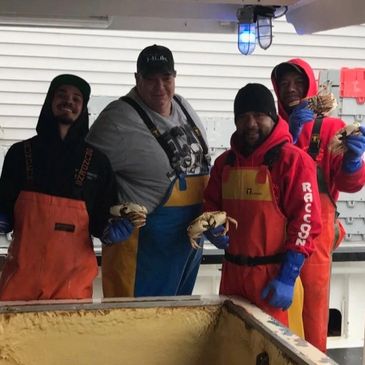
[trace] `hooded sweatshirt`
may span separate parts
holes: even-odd
[[[292,144],[292,139],[288,129],[288,124],[280,118],[268,138],[247,157],[243,156],[239,151],[241,150],[241,142],[239,136],[236,131],[231,138],[231,149],[225,152],[217,158],[212,169],[210,179],[204,195],[205,200],[204,211],[211,211],[222,210],[222,173],[224,168],[227,163],[228,154],[234,154],[234,166],[245,167],[258,167],[264,163],[265,154],[271,149],[279,144],[284,143],[282,147],[280,157],[274,162],[270,171],[273,186],[274,196],[281,211],[287,219],[285,249],[301,252],[307,256],[311,254],[313,250],[313,240],[321,231],[319,199],[313,198],[311,206],[311,231],[305,246],[299,246],[295,244],[302,225],[306,207],[303,197],[302,183],[310,183],[313,189],[313,197],[319,196],[315,176],[315,167],[310,157]],[[245,222],[240,222],[240,217],[232,217],[238,220],[238,224],[245,224]]]
[[[354,173],[346,173],[342,168],[343,154],[334,154],[329,151],[328,146],[336,133],[346,125],[345,122],[338,118],[328,117],[324,117],[320,133],[320,149],[317,158],[317,163],[322,170],[325,182],[330,196],[335,203],[338,199],[339,191],[351,193],[358,191],[362,188],[365,183],[365,165],[360,169]],[[308,90],[305,97],[310,97],[314,96],[318,93],[318,89],[313,70],[308,63],[301,59],[292,59],[287,62],[297,66],[304,72],[308,79]],[[308,151],[310,143],[314,121],[304,124],[304,126],[296,144],[301,150]],[[274,70],[271,77],[275,92],[278,97],[278,105],[279,115],[289,122],[289,116],[280,101],[279,96],[279,90]]]
[[[80,79],[72,75],[62,75],[57,77],[52,81],[45,99],[36,127],[37,135],[28,140],[16,143],[11,146],[5,157],[0,183],[0,211],[12,218],[15,202],[21,190],[32,191],[62,197],[85,201],[90,220],[89,225],[91,234],[99,238],[109,217],[109,209],[115,199],[115,190],[113,174],[109,161],[105,155],[86,143],[84,139],[88,131],[88,112],[87,105],[90,90],[85,90],[82,86],[88,83],[80,84]],[[70,128],[65,138],[62,140],[59,133],[58,124],[52,113],[51,105],[55,91],[62,84],[73,85],[79,88],[83,95],[83,108],[80,115]],[[92,156],[83,185],[79,187],[75,182],[81,167],[84,161],[87,148],[92,150]],[[31,150],[32,180],[27,179],[27,167],[24,150],[30,145]]]

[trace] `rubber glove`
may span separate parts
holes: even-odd
[[[313,121],[315,118],[314,112],[308,108],[308,102],[304,100],[297,106],[293,109],[289,117],[289,129],[291,134],[293,138],[293,143],[296,143],[301,133],[304,124]]]
[[[224,233],[225,227],[222,225],[220,225],[215,228],[208,229],[204,234],[207,239],[214,245],[218,248],[221,249],[226,249],[229,245],[229,237],[226,235],[222,235],[223,231]]]
[[[269,283],[263,290],[261,294],[261,299],[269,299],[269,304],[274,307],[281,308],[284,310],[288,309],[292,303],[294,291],[294,287],[296,279],[299,275],[304,262],[305,257],[304,254],[289,250],[291,251],[286,252],[280,271],[277,277],[271,281]]]
[[[101,239],[102,243],[107,244],[114,244],[123,241],[127,240],[133,231],[134,226],[129,219],[124,218],[122,219],[112,219],[108,224],[106,228],[103,233],[103,235]]]
[[[361,168],[363,162],[362,157],[365,151],[365,127],[360,126],[360,130],[363,135],[352,136],[348,136],[345,141],[348,151],[345,153],[342,167],[344,171],[349,173],[353,173],[357,171]]]
[[[10,220],[7,214],[3,213],[0,212],[0,234],[6,234],[12,231],[12,227],[11,226]]]

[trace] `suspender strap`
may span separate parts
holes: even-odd
[[[197,138],[203,150],[204,155],[208,155],[208,147],[203,137],[199,128],[198,128],[188,112],[182,103],[181,100],[174,95],[173,98],[177,103],[180,107],[186,117],[188,122]]]
[[[229,253],[226,250],[225,255],[225,259],[228,261],[237,265],[244,266],[253,266],[282,263],[283,258],[284,254],[280,253],[275,255],[263,256],[259,256],[253,257],[238,255],[233,255]]]
[[[163,137],[160,132],[156,127],[149,116],[137,102],[131,98],[126,96],[124,96],[119,99],[129,104],[133,108],[134,108],[152,134],[157,140],[160,145],[163,149],[168,157],[171,165],[175,157],[174,150]],[[174,100],[177,101],[178,105],[180,106],[186,117],[203,150],[205,156],[207,156],[208,150],[207,146],[203,138],[199,129],[198,129],[190,116],[179,100],[174,96]]]
[[[229,166],[233,167],[236,159],[235,153],[231,150],[229,150],[229,152],[227,154],[225,162],[225,165],[229,165]]]
[[[315,121],[313,125],[311,137],[308,152],[311,157],[315,161],[319,153],[320,147],[320,133],[322,125],[323,120],[323,116],[318,116],[315,120]]]
[[[25,140],[27,141],[24,141],[24,151],[25,159],[26,179],[27,183],[31,185],[33,182],[33,166],[32,155],[31,144],[29,140]]]
[[[175,157],[174,150],[169,144],[160,132],[156,127],[149,116],[137,102],[131,98],[126,96],[119,98],[127,103],[136,110],[140,117],[152,134],[157,140],[163,150],[166,154],[170,162],[170,164],[173,168],[172,164]]]
[[[314,161],[316,161],[318,155],[320,150],[320,133],[323,122],[323,115],[318,115],[313,125],[311,137],[309,146],[308,150],[308,154],[311,156]],[[330,193],[327,185],[325,181],[323,171],[321,167],[317,163],[317,182],[320,193],[326,193],[329,198],[336,208],[336,204],[332,197]]]
[[[333,199],[330,193],[327,185],[324,178],[324,174],[322,169],[318,164],[317,167],[317,182],[318,188],[320,193],[326,194],[335,208],[336,209],[337,209],[337,205],[335,201]],[[336,210],[336,218],[337,218],[339,214]]]
[[[264,161],[263,164],[267,166],[268,166],[269,170],[271,170],[273,163],[277,161],[280,157],[281,150],[283,146],[286,142],[283,142],[273,147],[265,153],[264,157]],[[236,159],[236,157],[233,151],[231,149],[227,154],[225,162],[225,165],[234,166],[234,163]]]
[[[93,153],[93,149],[87,146],[85,153],[84,159],[77,175],[75,179],[75,184],[80,187],[82,186],[85,180],[90,164]],[[34,178],[33,175],[33,168],[32,155],[31,144],[29,140],[24,141],[25,168],[26,170],[26,180],[28,185],[32,186]]]
[[[93,149],[89,147],[87,147],[85,151],[85,153],[84,158],[78,173],[75,180],[75,184],[80,187],[82,186],[84,182],[87,175],[87,172],[89,168],[93,153]]]
[[[328,188],[326,183],[324,177],[323,171],[321,167],[317,165],[317,183],[319,190],[320,193],[325,193],[329,196],[330,196]]]
[[[271,170],[274,163],[275,162],[279,160],[281,152],[281,150],[283,146],[286,142],[283,142],[273,147],[265,153],[264,158],[264,165],[266,165],[267,166],[269,170]]]
[[[161,135],[161,134],[154,124],[151,119],[143,109],[136,101],[129,97],[125,96],[124,96],[119,99],[129,104],[132,108],[134,108],[141,118],[147,127],[151,132],[153,136],[158,140]],[[162,147],[165,149],[163,145]]]

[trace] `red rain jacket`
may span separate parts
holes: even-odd
[[[204,207],[204,211],[211,211],[222,210],[222,172],[226,164],[227,157],[229,153],[234,153],[235,157],[235,166],[250,167],[257,167],[263,164],[265,153],[275,146],[284,142],[286,142],[282,147],[280,159],[272,164],[271,175],[275,197],[280,210],[286,218],[286,237],[283,243],[283,251],[292,250],[303,253],[307,256],[311,254],[314,250],[313,239],[319,234],[321,229],[320,212],[320,203],[316,179],[315,167],[311,157],[293,145],[287,123],[280,117],[278,122],[269,136],[250,156],[244,157],[240,152],[240,142],[236,131],[231,138],[231,149],[225,152],[217,158],[211,172],[210,179],[204,195],[205,200]],[[311,217],[311,232],[304,246],[296,244],[297,238],[300,234],[301,227],[304,222],[303,218],[305,214],[305,203],[303,196],[302,183],[309,182],[313,188],[313,197]],[[245,226],[245,222],[240,221],[239,216],[232,217],[237,220],[239,225]],[[245,209],[243,201],[242,209]],[[234,246],[233,241],[230,245]]]
[[[359,191],[365,183],[365,163],[362,168],[354,173],[347,173],[342,170],[342,165],[343,155],[334,155],[328,149],[328,145],[338,130],[344,127],[347,124],[339,118],[325,117],[322,124],[320,135],[321,145],[317,160],[318,165],[320,166],[324,174],[325,181],[332,199],[335,203],[338,199],[339,191],[351,193]],[[315,78],[313,70],[308,63],[301,59],[292,59],[286,62],[296,65],[303,69],[307,76],[309,81],[308,91],[306,97],[310,97],[316,95],[318,91],[318,87]],[[305,124],[296,145],[304,151],[308,151],[314,121]],[[278,99],[278,107],[280,116],[288,122],[289,116]],[[276,95],[279,94],[278,86],[275,79],[274,75],[272,75],[272,81]]]

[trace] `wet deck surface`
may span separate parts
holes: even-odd
[[[341,365],[363,365],[363,348],[345,348],[343,349],[331,349],[327,351],[327,355]]]

